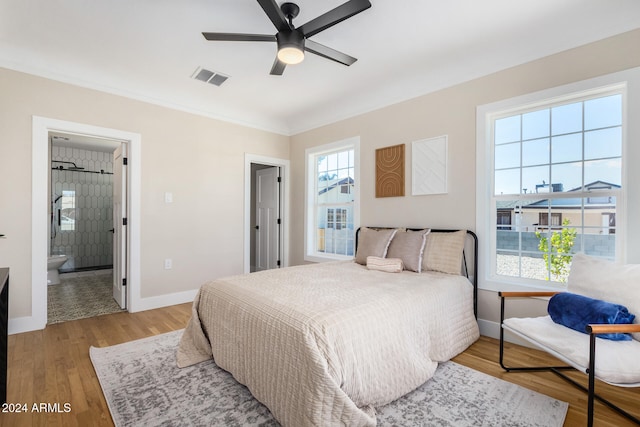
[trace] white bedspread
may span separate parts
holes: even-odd
[[[177,356],[178,365],[184,367],[213,357],[217,365],[233,374],[237,381],[247,386],[254,396],[269,408],[276,419],[284,426],[372,426],[376,424],[374,407],[386,404],[418,387],[432,376],[439,361],[445,361],[460,353],[480,336],[473,312],[472,285],[464,277],[433,273],[388,273],[369,270],[351,261],[300,266],[231,277],[203,285],[193,305],[193,315],[181,340]]]

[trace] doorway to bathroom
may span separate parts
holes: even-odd
[[[123,149],[127,145],[121,141],[60,132],[49,132],[50,184],[50,201],[49,248],[47,283],[47,323],[51,324],[122,311],[126,308],[126,299],[121,285],[117,287],[116,282],[121,280],[123,252],[127,249],[122,244],[122,231],[118,225],[122,220],[122,199],[126,200],[126,194],[122,194],[126,177],[122,169]]]

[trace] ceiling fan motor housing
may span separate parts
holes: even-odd
[[[276,34],[276,38],[279,49],[286,47],[294,47],[304,50],[305,43],[305,38],[300,32],[296,30],[290,31],[282,31]]]
[[[281,31],[276,34],[276,37],[278,49],[278,56],[283,62],[292,64],[301,62],[304,57],[305,43],[305,37],[297,30],[292,30],[290,31]],[[291,52],[295,57],[291,59],[286,59],[281,57],[281,55],[287,55],[287,52]]]

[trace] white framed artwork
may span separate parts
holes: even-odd
[[[443,194],[447,193],[447,154],[448,136],[445,135],[437,137],[412,142],[412,195],[424,195]]]

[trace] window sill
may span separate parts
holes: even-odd
[[[512,280],[507,279],[503,280],[492,279],[494,280],[485,280],[479,283],[478,289],[492,292],[509,291],[566,291],[566,284],[558,283],[554,285],[550,284],[546,284],[542,282],[538,283],[534,283],[519,281],[515,278]]]
[[[326,262],[341,261],[352,260],[355,258],[352,256],[333,256],[311,255],[305,255],[304,260],[309,262],[313,262],[317,263]]]

